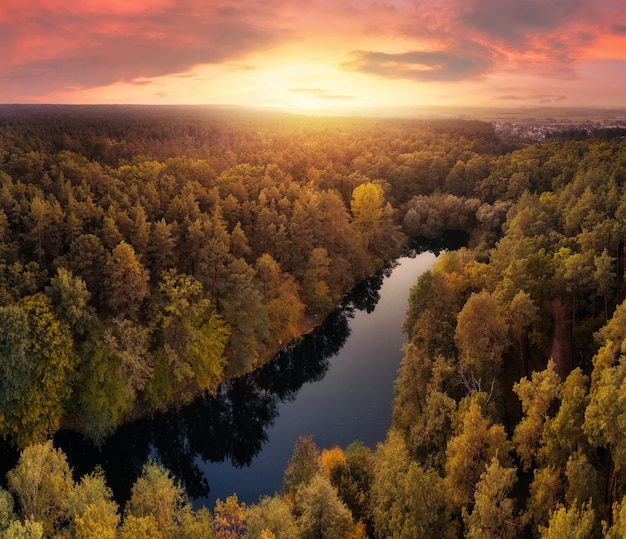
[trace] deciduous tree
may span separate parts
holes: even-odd
[[[46,537],[52,536],[63,517],[68,497],[73,487],[72,475],[65,454],[59,449],[54,448],[51,441],[33,445],[26,448],[22,451],[17,466],[7,473],[7,477],[9,488],[14,495],[19,504],[21,513],[42,524]]]
[[[367,242],[371,234],[373,234],[382,219],[385,200],[383,188],[379,184],[368,182],[356,187],[353,191],[350,206],[353,218],[353,223],[359,232],[363,234],[366,241]]]
[[[169,471],[154,462],[145,465],[140,476],[131,489],[131,495],[125,507],[125,520],[132,516],[136,519],[147,518],[153,518],[159,533],[164,539],[173,539],[182,514],[189,511],[189,503],[182,487],[174,481]]]
[[[297,282],[291,274],[282,271],[278,263],[267,253],[257,259],[256,266],[256,271],[263,285],[263,292],[268,311],[271,332],[287,339],[298,337],[300,323],[304,314],[305,305],[301,301]]]
[[[193,389],[214,391],[221,380],[225,363],[224,350],[230,334],[230,328],[216,311],[210,300],[205,295],[201,283],[189,275],[181,274],[173,269],[163,273],[156,302],[157,312],[155,318],[157,330],[156,334],[162,363],[160,368],[167,370],[166,374],[179,399],[185,402]]]
[[[464,413],[460,433],[449,440],[446,448],[445,485],[449,490],[453,503],[459,508],[471,502],[475,488],[481,475],[495,456],[503,467],[509,466],[509,453],[511,449],[511,444],[507,437],[503,426],[492,421],[483,415],[480,404],[473,399]]]
[[[459,313],[455,335],[455,341],[459,349],[461,369],[468,374],[472,374],[481,384],[481,389],[487,391],[490,386],[500,371],[503,354],[509,346],[508,327],[502,316],[500,315],[496,298],[486,291],[471,295]]]
[[[262,497],[257,504],[249,506],[247,512],[247,523],[246,536],[252,539],[263,539],[263,532],[270,532],[275,539],[291,539],[298,536],[298,529],[289,505],[284,498],[276,495],[272,497]]]
[[[545,370],[533,373],[530,381],[525,376],[518,383],[514,384],[513,389],[521,401],[523,417],[516,427],[512,440],[525,470],[529,469],[535,461],[537,453],[540,449],[540,443],[543,434],[544,426],[549,419],[551,408],[554,402],[560,399],[562,392],[562,383],[559,376],[556,372],[554,361],[550,360]]]
[[[348,509],[338,497],[336,491],[327,478],[322,473],[318,473],[306,484],[301,486],[296,493],[297,522],[302,539],[316,539],[322,537],[330,539],[340,539],[347,536],[353,526],[352,516]]]
[[[425,469],[415,462],[411,462],[402,437],[397,431],[390,430],[384,443],[378,445],[374,463],[374,475],[371,489],[370,506],[375,537],[381,538],[394,537],[409,539],[409,538],[426,536],[436,529],[440,537],[456,537],[455,527],[451,520],[452,508],[449,495],[439,474],[433,468]]]
[[[106,484],[103,473],[97,470],[96,472],[83,476],[68,494],[65,508],[66,516],[70,523],[69,527],[73,536],[79,539],[115,539],[120,517],[117,504],[113,499],[113,494]]]
[[[44,441],[57,430],[71,392],[71,384],[76,370],[76,361],[69,327],[56,319],[49,298],[41,293],[23,298],[19,305],[27,316],[30,339],[30,347],[28,353],[33,366],[30,381],[19,394],[18,403],[10,417],[6,418],[13,440],[22,447],[32,443]]]
[[[594,531],[596,527],[594,511],[589,504],[584,504],[580,505],[576,503],[568,508],[560,504],[552,514],[547,526],[540,526],[539,531],[541,539],[561,539],[567,537],[573,537],[583,539],[591,539],[594,535]]]
[[[224,503],[219,498],[216,502],[213,521],[213,533],[215,539],[237,539],[246,536],[246,530],[247,510],[245,502],[240,504],[236,494],[228,497]]]
[[[516,515],[515,500],[509,497],[511,491],[516,480],[516,468],[503,468],[496,457],[494,457],[481,476],[474,494],[474,506],[470,515],[465,509],[463,515],[467,532],[466,537],[472,539],[503,538],[501,537],[512,538],[520,536],[523,528],[523,521]]]

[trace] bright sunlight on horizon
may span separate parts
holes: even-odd
[[[283,0],[264,5],[252,0],[138,0],[131,5],[121,0],[78,0],[70,5],[60,0],[5,0],[0,7],[0,44],[5,52],[0,60],[0,103],[117,104],[206,104],[250,106],[309,113],[369,112],[424,107],[535,107],[540,106],[626,108],[626,11],[622,0],[526,0],[448,0],[444,3],[433,0],[315,0],[305,3]]]

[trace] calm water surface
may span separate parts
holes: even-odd
[[[261,495],[270,495],[281,489],[283,472],[292,453],[294,443],[300,435],[311,434],[321,449],[338,445],[344,448],[354,440],[360,440],[373,449],[383,439],[390,424],[390,416],[393,397],[393,385],[402,356],[402,347],[406,340],[401,328],[408,306],[408,295],[418,276],[432,266],[437,257],[432,252],[426,252],[411,258],[400,258],[389,276],[384,277],[379,293],[380,298],[373,311],[354,310],[349,322],[349,335],[339,353],[331,358],[323,379],[305,384],[299,391],[295,399],[279,404],[277,417],[267,431],[268,440],[249,466],[236,468],[230,462],[220,463],[200,462],[199,466],[209,480],[210,495],[196,500],[212,507],[216,498],[222,499],[236,491],[240,500],[250,503],[256,502]]]
[[[373,449],[383,439],[390,424],[393,388],[405,340],[401,327],[408,305],[408,293],[420,274],[430,268],[437,258],[431,251],[400,259],[390,268],[372,277],[357,287],[341,308],[332,313],[316,330],[282,351],[267,365],[251,374],[223,384],[215,397],[200,398],[189,406],[122,426],[99,449],[84,441],[78,433],[60,432],[54,442],[64,450],[77,476],[89,473],[99,464],[119,503],[124,503],[144,463],[151,457],[160,462],[184,485],[196,508],[204,504],[212,508],[217,498],[223,499],[236,492],[240,500],[250,504],[281,489],[283,474],[298,436],[310,434],[321,448],[344,447],[358,439]]]

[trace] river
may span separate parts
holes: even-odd
[[[251,374],[223,384],[215,397],[198,399],[189,406],[122,426],[99,450],[84,442],[79,434],[68,432],[58,433],[54,442],[66,452],[70,464],[78,475],[89,473],[98,464],[119,501],[124,502],[143,464],[151,457],[161,462],[185,487],[196,508],[202,505],[212,508],[217,498],[224,499],[236,491],[241,502],[254,503],[263,495],[271,495],[281,489],[283,474],[298,436],[310,434],[322,449],[338,445],[345,448],[351,441],[360,440],[373,449],[383,439],[390,424],[393,389],[405,339],[401,329],[408,305],[408,293],[420,274],[432,266],[437,257],[431,252],[423,252],[413,257],[402,257],[386,270],[375,275],[357,287],[340,308],[335,311],[314,331],[280,352],[269,364]]]
[[[305,383],[294,399],[279,404],[276,418],[267,430],[267,441],[248,467],[235,468],[230,462],[220,463],[200,462],[199,467],[208,479],[211,488],[209,497],[198,500],[212,507],[216,497],[224,498],[236,491],[240,500],[250,503],[258,501],[260,495],[270,495],[281,489],[283,473],[299,435],[310,434],[321,449],[338,445],[344,448],[353,441],[360,440],[373,449],[383,439],[390,425],[393,385],[402,356],[402,346],[405,341],[401,326],[406,314],[409,290],[415,284],[418,275],[431,267],[437,258],[432,252],[426,252],[411,258],[400,258],[390,274],[383,279],[378,302],[361,310],[355,308],[350,302],[343,308],[352,314],[348,319],[349,330],[345,342],[337,354],[330,359],[323,379]]]

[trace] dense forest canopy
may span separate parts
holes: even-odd
[[[400,227],[405,207],[414,196],[431,194],[456,162],[494,159],[500,148],[491,126],[477,122],[420,122],[304,118],[195,108],[91,107],[3,107],[0,111],[0,308],[7,384],[2,396],[0,432],[21,446],[48,438],[62,424],[71,425],[97,441],[133,414],[184,403],[200,392],[214,390],[222,379],[254,368],[328,312],[348,290],[398,253],[406,238]],[[463,215],[470,227],[481,204],[476,200]],[[35,314],[50,321],[44,326],[35,326]]]
[[[624,465],[624,270],[626,143],[621,133],[559,138],[544,144],[498,138],[490,124],[475,121],[314,118],[193,108],[0,107],[0,347],[1,353],[0,434],[25,450],[8,477],[8,491],[0,490],[0,533],[88,537],[143,536],[158,537],[422,537],[436,530],[441,537],[623,537],[626,533]],[[470,233],[469,247],[448,254],[414,286],[404,327],[409,339],[396,385],[392,429],[375,451],[360,444],[319,450],[311,438],[299,439],[285,474],[284,492],[247,507],[234,496],[209,511],[192,512],[180,486],[158,464],[148,463],[121,513],[99,472],[73,481],[63,454],[46,441],[61,425],[77,429],[97,442],[133,415],[184,403],[203,391],[213,391],[224,378],[251,370],[328,313],[351,287],[398,254],[410,236],[435,237],[452,228]],[[55,502],[40,508],[25,490],[34,468],[54,467],[58,482],[38,485]]]

